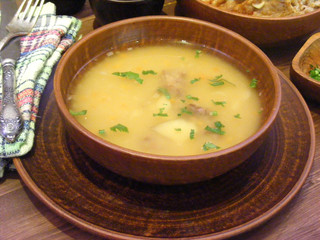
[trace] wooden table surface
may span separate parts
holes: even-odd
[[[49,209],[32,194],[23,183],[16,172],[10,172],[5,178],[0,180],[0,240],[39,239],[75,239],[79,240],[94,239],[96,240],[101,238],[88,233],[74,226],[63,219]],[[311,172],[306,182],[301,190],[289,204],[277,215],[261,226],[248,232],[234,238],[234,239],[247,240],[273,239],[286,240],[313,240],[320,239],[320,130],[320,105],[311,101],[306,101],[309,107],[314,121],[316,136],[316,150],[314,162]],[[299,45],[282,47],[282,48],[264,50],[276,66],[289,78],[289,70],[292,59],[302,45],[302,43]],[[84,35],[92,30],[94,25],[94,20],[88,1],[86,3],[83,10],[74,16],[83,19],[83,26],[80,33]],[[163,11],[169,15],[173,15],[174,9],[175,1],[171,0],[167,0]]]

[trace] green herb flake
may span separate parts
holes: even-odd
[[[140,84],[144,83],[143,82],[143,79],[141,79],[139,74],[134,72],[129,71],[127,72],[116,72],[112,73],[113,75],[122,77],[135,80],[136,81]]]
[[[154,113],[153,116],[156,117],[156,116],[163,117],[168,117],[168,114],[166,113],[164,113],[165,108],[160,108],[159,111],[159,113]]]
[[[142,74],[145,75],[151,74],[152,75],[157,75],[157,73],[155,71],[151,70],[146,70],[142,71]]]
[[[187,114],[192,115],[192,112],[191,111],[186,108],[188,107],[185,107],[181,109],[181,111],[178,115],[178,116],[182,116],[182,114]]]
[[[118,124],[112,127],[110,127],[111,130],[115,132],[117,131],[122,132],[129,132],[127,127],[121,124]]]
[[[69,109],[70,114],[74,116],[78,116],[85,115],[87,114],[87,110],[84,110],[77,112],[70,110]]]
[[[190,83],[193,84],[201,80],[199,79],[201,78],[195,78],[191,80]]]
[[[225,101],[216,101],[212,100],[213,104],[218,105],[224,107],[226,103]]]
[[[252,88],[256,88],[257,86],[258,80],[254,78],[253,78],[250,83],[250,87]]]
[[[105,135],[105,133],[106,133],[104,129],[102,129],[98,131],[99,135]]]
[[[200,99],[198,97],[194,97],[190,95],[187,95],[186,98],[190,100],[198,101]]]
[[[224,135],[226,133],[221,129],[224,127],[225,127],[220,121],[216,121],[218,122],[215,122],[215,128],[209,127],[211,126],[206,126],[205,129],[206,130],[210,132],[215,133],[220,135]]]
[[[178,132],[182,131],[182,129],[180,128],[175,128],[174,130]]]
[[[200,50],[196,50],[195,57],[195,58],[199,58],[202,53],[202,51]]]
[[[241,117],[239,113],[233,116],[236,118],[241,119]]]
[[[208,114],[211,116],[218,116],[218,112],[217,111],[213,111]]]
[[[158,91],[159,92],[165,96],[168,100],[171,99],[171,95],[170,94],[166,88],[159,88]]]
[[[195,131],[196,130],[192,129],[190,131],[189,137],[191,140],[194,139],[195,135]]]
[[[215,77],[213,78],[215,79],[208,80],[211,82],[210,85],[215,87],[217,86],[221,86],[225,84],[226,83],[230,84],[234,86],[236,85],[232,83],[233,82],[227,81],[227,80],[223,78],[223,75],[219,75]]]
[[[318,81],[320,81],[320,69],[318,65],[315,67],[313,65],[309,66],[311,67],[311,70],[309,72],[310,77]]]
[[[207,151],[211,149],[220,149],[220,147],[210,142],[206,142],[203,146],[204,147],[202,147],[204,151]]]

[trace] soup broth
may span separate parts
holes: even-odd
[[[183,46],[150,46],[138,48],[107,54],[97,59],[95,63],[83,69],[72,82],[68,95],[68,106],[72,115],[88,130],[107,141],[133,150],[160,155],[194,155],[216,151],[230,147],[244,140],[254,134],[260,126],[261,116],[261,106],[257,90],[254,88],[257,80],[249,78],[246,72],[241,70],[219,55]]]

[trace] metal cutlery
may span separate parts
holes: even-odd
[[[7,0],[1,0],[1,8],[6,10],[6,12],[2,11],[1,17],[0,38],[3,38],[0,42],[0,49],[1,51],[0,56],[2,67],[2,107],[0,113],[0,134],[10,142],[14,142],[16,138],[19,134],[23,126],[23,122],[20,111],[16,103],[15,88],[15,83],[16,79],[15,72],[15,63],[20,55],[20,37],[29,33],[35,24],[40,13],[45,0],[24,0],[10,22],[10,19],[13,14],[9,14],[14,8],[15,1]]]

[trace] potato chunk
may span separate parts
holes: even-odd
[[[192,129],[196,131],[196,125],[193,123],[183,119],[176,119],[174,120],[168,121],[160,124],[155,127],[154,130],[161,135],[170,139],[174,141],[179,144],[183,144],[183,142],[189,139],[190,139],[190,132]]]

